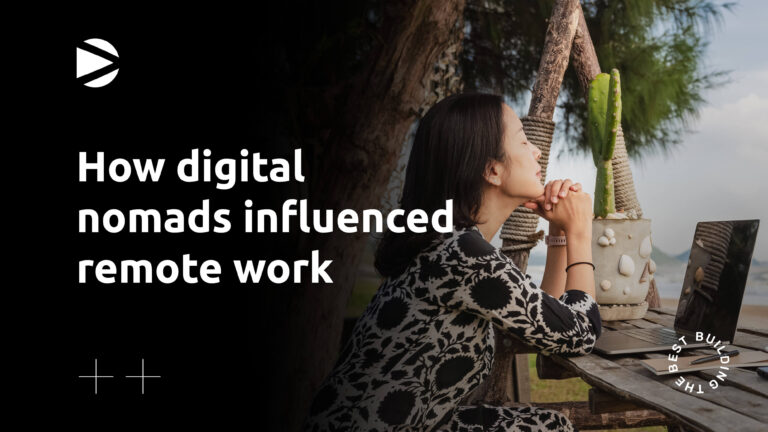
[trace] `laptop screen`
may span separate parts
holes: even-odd
[[[676,330],[694,333],[698,331],[703,332],[703,336],[714,335],[717,340],[733,342],[759,224],[759,220],[742,220],[738,221],[723,221],[699,222],[696,228],[676,314],[675,325]]]

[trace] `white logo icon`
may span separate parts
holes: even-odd
[[[94,38],[86,40],[78,45],[76,49],[76,79],[86,86],[94,88],[102,87],[110,83],[117,75],[119,64],[119,60],[117,50],[108,42],[101,39]]]

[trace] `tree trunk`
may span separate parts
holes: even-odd
[[[567,65],[581,7],[578,0],[558,0],[554,6],[545,39],[545,44],[529,108],[528,116],[543,119],[552,120],[560,88]],[[528,374],[527,355],[517,355],[519,343],[510,336],[500,332],[496,332],[495,354],[491,374],[466,401],[471,403],[479,400],[496,404],[511,401],[529,401],[529,388],[524,388]],[[525,273],[530,249],[521,249],[504,253]],[[546,179],[547,160],[542,156],[542,180]],[[504,247],[515,242],[504,238]],[[549,148],[541,148],[543,154],[549,155]]]
[[[422,0],[414,4],[405,2],[389,3],[380,48],[372,55],[369,67],[352,81],[353,88],[336,124],[323,144],[324,154],[310,185],[310,208],[338,210],[348,208],[358,211],[378,207],[408,130],[430,90],[426,87],[434,73],[433,67],[439,56],[448,46],[455,32],[463,32],[463,26],[455,25],[463,15],[464,0],[447,3],[436,0]],[[299,254],[307,256],[310,250],[321,250],[323,259],[334,260],[328,269],[333,284],[307,284],[300,286],[279,286],[272,289],[269,315],[276,318],[273,324],[273,346],[264,347],[277,367],[270,386],[276,393],[269,394],[269,402],[281,430],[299,430],[308,412],[312,400],[322,381],[330,371],[338,355],[344,314],[352,288],[366,234],[333,233],[326,235],[307,235],[300,240]]]
[[[529,107],[528,116],[549,119],[553,117],[559,92],[568,62],[578,22],[578,17],[582,16],[580,2],[576,0],[559,0],[555,3],[547,31],[544,48],[532,94],[531,101]]]
[[[573,42],[571,53],[572,59],[571,63],[575,71],[586,101],[588,102],[588,92],[590,83],[601,71],[596,52],[588,30],[585,18],[580,8],[578,16],[578,24]]]

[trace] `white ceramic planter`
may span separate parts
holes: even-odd
[[[651,219],[593,219],[592,247],[597,300],[600,305],[621,305],[640,304],[645,300],[656,265],[650,258],[652,248],[651,233]]]

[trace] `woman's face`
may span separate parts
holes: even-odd
[[[537,161],[541,156],[541,151],[528,141],[522,127],[522,123],[512,108],[503,103],[503,113],[504,135],[503,140],[504,150],[507,157],[505,163],[494,162],[492,172],[491,183],[499,188],[506,195],[510,197],[531,199],[542,195],[544,190],[539,173],[541,168]]]

